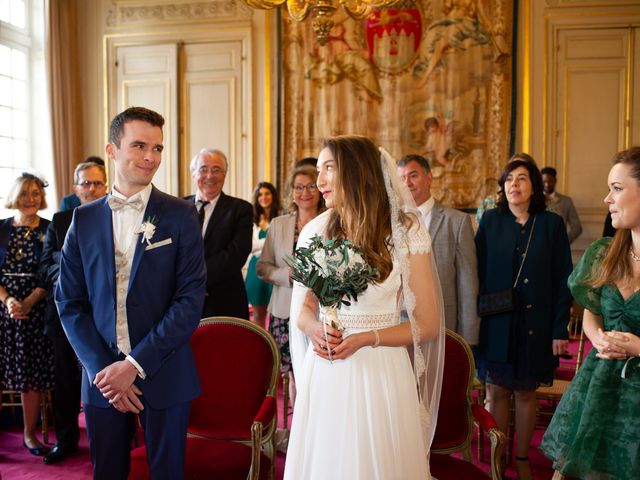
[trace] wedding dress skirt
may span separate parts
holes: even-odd
[[[430,479],[425,441],[420,423],[419,403],[416,382],[407,349],[403,347],[363,347],[345,360],[329,361],[317,356],[310,345],[300,372],[296,372],[297,394],[284,476],[288,480],[340,480],[421,480]],[[380,285],[370,285],[358,302],[339,310],[338,317],[346,328],[344,335],[388,327],[400,323],[395,301],[400,284],[398,268],[394,268],[389,278]]]

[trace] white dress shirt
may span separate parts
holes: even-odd
[[[212,214],[218,201],[221,195],[219,194],[207,204],[203,207],[198,203],[200,200],[207,201],[198,194],[200,193],[196,191],[195,198],[196,207],[199,212],[200,208],[205,208],[205,214],[203,223],[202,228],[202,237],[204,238],[207,227]]]
[[[116,270],[123,268],[126,273],[120,273],[129,277],[137,242],[140,237],[136,232],[142,223],[144,214],[148,203],[152,188],[151,183],[142,190],[129,198],[118,192],[114,184],[111,195],[131,202],[139,197],[142,201],[144,207],[139,211],[134,208],[126,206],[118,210],[112,212],[114,244],[114,250],[123,254],[126,264],[122,266],[116,266]],[[137,369],[141,378],[146,376],[142,368],[134,358],[129,355],[131,349],[127,318],[126,303],[128,291],[128,285],[124,285],[116,279],[116,341],[118,348]]]
[[[429,199],[418,207],[418,209],[422,215],[425,226],[427,230],[429,230],[432,214],[432,210],[434,206],[435,202],[434,197],[430,197]]]

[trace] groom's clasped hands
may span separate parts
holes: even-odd
[[[129,412],[138,413],[144,409],[144,408],[138,396],[142,395],[142,391],[133,383],[137,375],[137,371],[134,365],[130,362],[126,360],[121,360],[113,363],[97,373],[93,382],[107,400],[119,411],[123,413]]]

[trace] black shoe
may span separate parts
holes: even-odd
[[[60,444],[56,444],[49,452],[48,454],[44,456],[43,461],[46,464],[54,464],[59,462],[65,459],[70,455],[78,451],[78,447],[69,445]]]
[[[29,453],[35,456],[43,456],[47,454],[48,450],[46,447],[42,446],[38,446],[34,448],[30,448],[26,443],[26,441],[23,441],[23,443],[24,447],[28,449]]]

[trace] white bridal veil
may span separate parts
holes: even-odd
[[[380,148],[381,155],[380,159],[391,210],[394,257],[400,266],[402,282],[402,310],[406,311],[411,326],[413,341],[413,365],[416,381],[419,389],[421,421],[428,451],[434,436],[441,390],[444,361],[444,309],[440,284],[431,249],[431,240],[410,192],[399,178],[395,161],[387,151]],[[310,341],[297,326],[298,316],[302,308],[307,289],[296,281],[293,288],[289,329],[289,339],[294,375],[300,373]],[[298,246],[307,245],[311,237],[319,232],[325,232],[329,211],[317,217],[304,228],[298,240]],[[408,228],[403,220],[405,214],[410,214],[414,224]],[[423,332],[437,332],[423,339]],[[433,313],[433,305],[437,306],[435,319]]]

